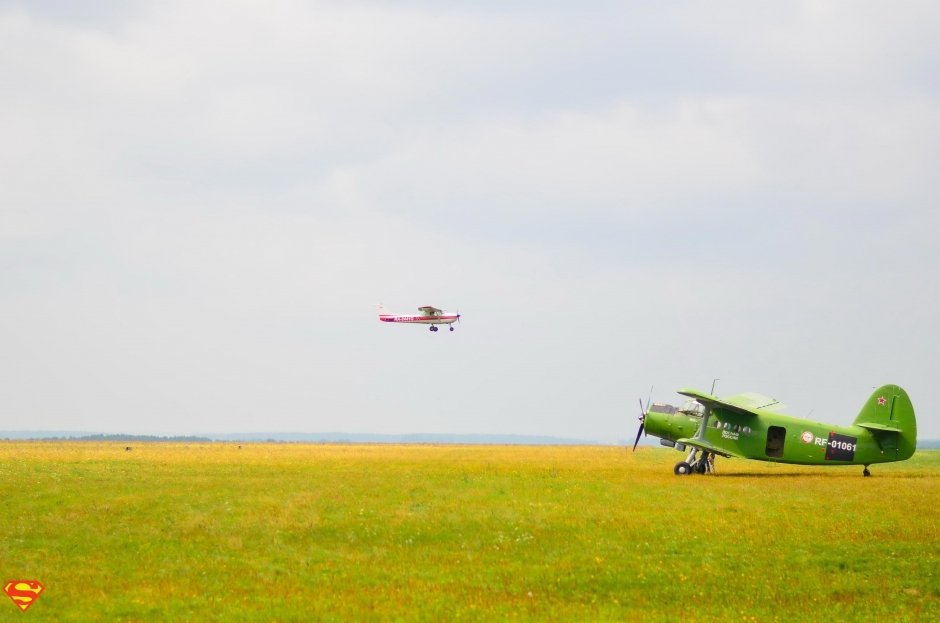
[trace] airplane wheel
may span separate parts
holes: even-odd
[[[707,467],[705,463],[703,462],[697,462],[694,467],[695,474],[696,473],[701,474],[705,474],[706,472]]]
[[[869,470],[867,466],[866,465],[863,471],[863,475],[864,477],[868,477],[871,476],[871,472]]]
[[[450,329],[449,330],[452,332],[454,331],[454,327],[452,326],[448,328]]]
[[[437,327],[433,326],[428,327],[431,332],[435,332],[437,331]]]
[[[673,472],[677,475],[685,475],[690,474],[692,470],[691,466],[687,463],[683,461],[676,464]]]

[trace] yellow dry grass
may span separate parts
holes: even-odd
[[[741,461],[720,461],[718,476],[673,476],[672,465],[681,457],[674,451],[640,448],[635,455],[614,447],[435,446],[276,444],[132,444],[62,442],[0,442],[0,484],[3,494],[0,572],[8,579],[39,579],[47,590],[24,616],[10,603],[0,607],[0,620],[65,621],[435,621],[450,620],[733,621],[932,621],[940,608],[940,452],[922,452],[906,463],[873,466],[873,478],[861,478],[861,468],[805,468]]]

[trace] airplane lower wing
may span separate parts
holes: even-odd
[[[722,448],[717,447],[703,439],[689,438],[676,439],[676,444],[682,444],[696,448],[700,450],[710,452],[728,458],[747,458],[742,455]]]

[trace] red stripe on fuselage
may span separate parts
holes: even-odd
[[[451,323],[457,320],[458,315],[438,316],[413,316],[397,315],[379,314],[380,321],[385,322],[414,323],[434,324]]]

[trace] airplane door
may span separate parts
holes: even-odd
[[[767,441],[765,451],[767,456],[773,458],[783,458],[784,444],[786,437],[786,428],[778,426],[770,426],[767,432]]]

